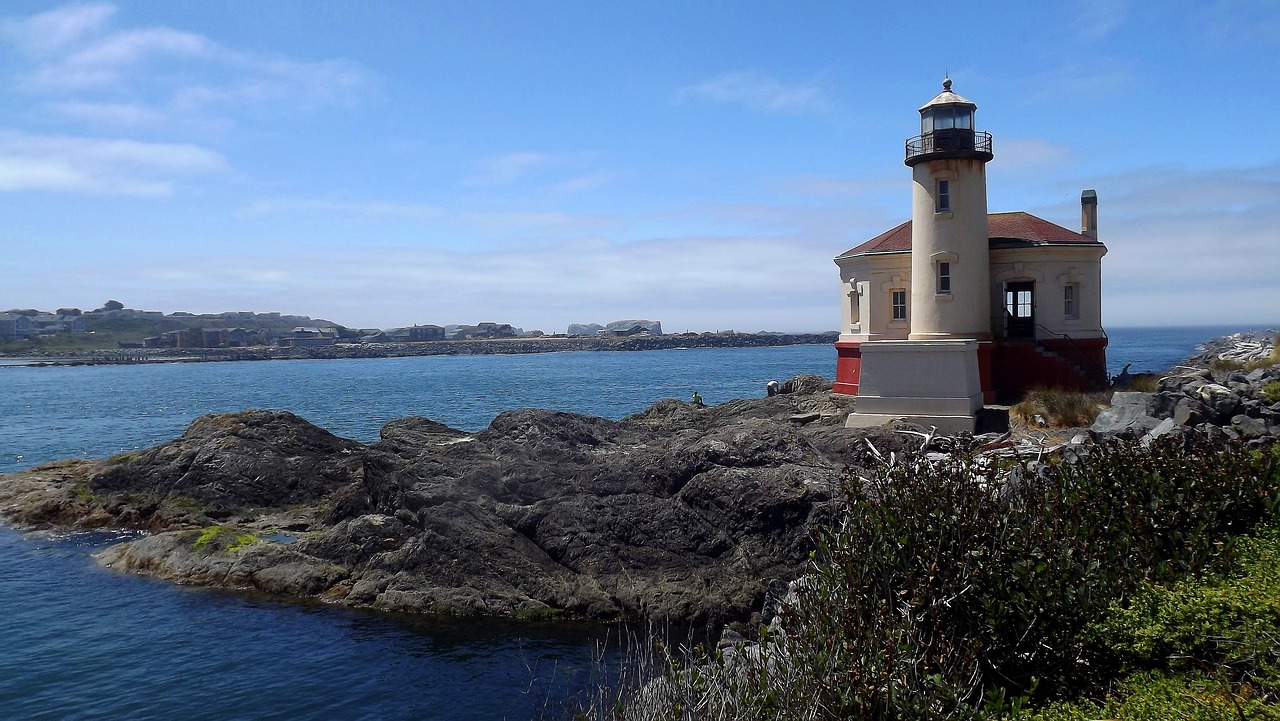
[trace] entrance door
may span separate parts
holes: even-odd
[[[1005,284],[1004,303],[1006,314],[1006,338],[1013,339],[1034,338],[1035,333],[1034,304],[1034,281],[1010,282]]]

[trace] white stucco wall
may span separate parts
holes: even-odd
[[[991,338],[988,262],[988,226],[985,163],[978,159],[953,158],[920,163],[913,168],[912,277],[916,279],[911,293],[912,323],[910,339],[973,338],[983,340]],[[939,262],[951,262],[951,293],[937,293],[936,269]],[[950,212],[936,212],[937,181],[945,179],[950,183]]]
[[[1042,338],[1049,334],[1067,335],[1073,338],[1096,338],[1105,336],[1101,317],[1102,309],[1101,258],[1107,252],[1104,246],[1038,246],[1027,248],[996,249],[991,251],[991,311],[992,325],[997,337],[1003,337],[1004,327],[1003,291],[1006,282],[1034,281],[1034,311],[1036,323],[1044,328],[1037,328],[1037,337]],[[1077,286],[1078,317],[1070,320],[1064,316],[1063,287],[1070,282]]]
[[[861,256],[836,261],[841,273],[841,341],[848,342],[889,339],[906,339],[910,330],[911,306],[910,294],[911,290],[910,253],[898,252]],[[908,295],[907,320],[892,321],[891,291],[897,287],[906,290]],[[859,292],[855,303],[849,294],[856,288]]]

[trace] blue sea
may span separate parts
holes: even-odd
[[[598,650],[616,662],[618,628],[595,624],[538,624],[400,616],[182,587],[98,569],[90,554],[129,535],[116,532],[23,534],[0,526],[0,719],[559,719],[567,698],[588,691],[599,678]],[[260,408],[288,409],[342,436],[372,443],[382,423],[418,414],[467,430],[480,430],[500,411],[521,407],[543,407],[620,419],[666,397],[688,399],[696,389],[708,403],[763,395],[765,383],[806,372],[833,377],[835,354],[829,345],[777,348],[562,353],[514,356],[449,356],[385,359],[201,363],[76,367],[0,366],[0,473],[66,457],[101,457],[173,439],[198,414]],[[1165,369],[1193,353],[1200,342],[1243,328],[1111,330],[1110,371],[1132,362],[1134,371]]]

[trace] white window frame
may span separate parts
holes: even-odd
[[[907,321],[907,291],[903,288],[894,288],[890,290],[891,304],[891,321]]]
[[[1069,320],[1078,320],[1080,316],[1079,302],[1080,302],[1079,284],[1075,283],[1068,283],[1063,285],[1063,303],[1064,319]]]
[[[935,212],[942,213],[952,212],[950,183],[950,179],[939,179],[937,182],[935,203]]]
[[[946,260],[937,262],[937,295],[952,295],[952,281],[951,262]]]

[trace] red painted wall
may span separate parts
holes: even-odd
[[[860,342],[837,342],[835,345],[837,352],[836,377],[833,387],[833,392],[850,395],[857,395],[859,386],[861,359]]]
[[[994,403],[999,398],[1007,398],[1037,387],[1051,387],[1069,390],[1094,391],[1107,387],[1106,356],[1107,338],[1096,339],[1054,340],[980,343],[978,349],[979,375],[985,403]],[[834,392],[857,396],[860,381],[861,359],[860,342],[836,342],[837,358]],[[1045,355],[1047,350],[1057,355]]]

